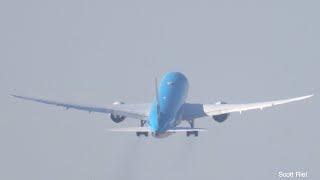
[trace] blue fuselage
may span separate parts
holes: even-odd
[[[166,133],[167,130],[174,127],[180,123],[182,111],[182,107],[186,100],[188,92],[188,87],[189,87],[187,78],[181,73],[177,72],[171,72],[166,74],[165,74],[161,81],[157,90],[158,96],[158,100],[155,100],[150,111],[149,125],[154,135],[159,136]]]

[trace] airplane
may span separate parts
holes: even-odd
[[[101,107],[75,104],[48,100],[15,95],[11,95],[16,98],[52,105],[60,106],[69,109],[73,109],[91,112],[104,113],[109,115],[111,120],[116,123],[123,122],[126,118],[130,118],[140,120],[140,127],[110,129],[114,132],[135,132],[137,136],[147,136],[150,134],[154,137],[159,138],[163,138],[176,133],[185,132],[187,137],[192,136],[198,136],[199,132],[206,131],[204,128],[195,128],[195,119],[206,117],[211,117],[216,121],[222,123],[229,117],[230,113],[237,112],[241,113],[248,110],[261,109],[302,100],[312,97],[313,95],[304,96],[288,99],[264,102],[241,104],[228,104],[225,102],[220,101],[216,103],[200,104],[202,103],[190,103],[186,102],[189,85],[188,81],[185,75],[180,72],[169,72],[164,75],[159,84],[159,89],[157,80],[155,80],[155,99],[153,103],[149,104],[125,104],[124,102],[118,101],[109,106]],[[179,126],[182,121],[188,122],[189,127],[181,127]]]

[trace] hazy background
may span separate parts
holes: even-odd
[[[118,0],[114,1],[94,0],[1,0],[0,5],[0,167],[0,180],[54,180],[161,179],[217,179],[221,180],[242,179],[278,179],[277,171],[308,171],[310,179],[320,179],[319,111],[320,25],[319,0],[271,0],[266,1],[244,0],[197,1],[175,0],[156,1],[144,0]],[[92,114],[33,103],[11,98],[10,94],[16,94],[79,103],[106,105],[118,100],[130,103],[149,102],[153,100],[154,94],[153,78],[162,76],[166,71],[181,71],[189,77],[190,85],[189,102],[214,102],[222,100],[232,103],[261,101],[292,97],[315,93],[315,97],[310,100],[259,111],[246,112],[241,115],[235,113],[224,123],[220,124],[209,118],[199,119],[196,123],[196,127],[206,127],[210,130],[196,138],[186,138],[184,133],[164,139],[138,138],[133,134],[116,134],[108,132],[108,128],[139,125],[136,120],[129,119],[121,124],[114,124],[105,114]]]

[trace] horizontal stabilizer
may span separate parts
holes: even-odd
[[[115,132],[152,132],[150,128],[146,127],[131,127],[127,128],[118,128],[110,129],[110,131]],[[199,131],[207,131],[206,129],[200,128],[196,128],[180,127],[174,127],[176,128],[169,129],[165,132],[170,132],[174,133],[179,132],[184,132],[197,131],[201,132]]]
[[[166,132],[184,132],[199,131],[197,132],[203,131],[207,131],[207,129],[201,128],[195,128],[181,127],[175,127],[177,128],[170,129]]]
[[[117,128],[109,129],[110,131],[115,132],[151,132],[151,129],[147,127],[130,127],[126,128]]]

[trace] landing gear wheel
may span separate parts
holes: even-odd
[[[187,133],[186,131],[186,136],[189,137],[190,135],[194,135],[196,138],[198,135],[198,131],[188,131]]]
[[[136,132],[136,134],[139,138],[142,134],[143,135],[146,137],[148,136],[148,132]]]

